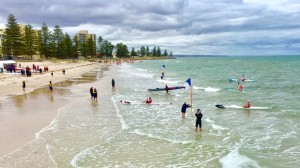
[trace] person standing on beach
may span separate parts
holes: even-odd
[[[183,118],[185,118],[186,109],[190,107],[191,107],[188,103],[187,105],[185,101],[184,104],[183,104],[181,109],[182,117]]]
[[[196,119],[196,123],[195,127],[196,126],[195,130],[196,132],[199,125],[200,131],[202,131],[202,121],[201,121],[203,114],[202,114],[200,109],[197,109],[197,111],[195,115],[197,117]]]
[[[97,102],[97,89],[95,87],[93,90],[94,101]]]
[[[91,99],[93,99],[94,95],[93,97],[93,87],[91,87],[90,90]]]
[[[24,80],[22,83],[23,92],[24,91],[25,91],[26,84]]]
[[[51,92],[53,91],[53,87],[52,82],[51,80],[49,83],[49,88]]]
[[[115,91],[115,81],[113,77],[111,84],[112,84],[112,91]]]
[[[51,76],[53,77],[53,72],[51,72]]]

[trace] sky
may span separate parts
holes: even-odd
[[[96,34],[97,38],[100,36],[116,45],[118,43],[126,44],[130,51],[133,46],[136,50],[143,46],[148,46],[151,48],[158,46],[163,50],[171,51],[175,55],[290,55],[300,55],[300,0],[0,0],[0,28],[4,28],[9,14],[13,14],[19,24],[29,24],[37,29],[41,28],[42,23],[46,23],[49,28],[59,25],[62,29],[64,33],[68,33],[72,37],[80,30],[87,30],[92,34]]]

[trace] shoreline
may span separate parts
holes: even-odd
[[[25,77],[18,75],[12,75],[7,77],[7,75],[1,74],[0,79],[0,87],[5,89],[1,89],[0,93],[1,97],[0,104],[0,116],[1,120],[0,125],[0,131],[1,135],[0,140],[0,159],[14,152],[23,146],[35,139],[37,133],[49,125],[58,113],[59,108],[60,108],[69,101],[65,99],[64,100],[63,95],[69,94],[70,91],[59,89],[59,85],[64,85],[68,79],[81,76],[97,68],[105,66],[104,64],[87,62],[74,63],[62,62],[58,63],[38,62],[38,64],[46,65],[49,67],[49,71],[41,75],[33,75],[30,77]],[[50,80],[53,82],[54,90],[53,94],[51,94],[47,86]],[[22,81],[26,80],[26,90],[23,92],[22,85]],[[64,76],[61,71],[63,69],[67,70]],[[55,72],[52,78],[51,72]],[[35,106],[33,105],[39,102],[39,105]],[[21,64],[26,64],[28,63],[21,62]],[[27,64],[33,64],[31,61]],[[50,99],[50,103],[48,103]]]

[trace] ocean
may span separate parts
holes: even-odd
[[[236,57],[188,57],[164,60],[146,60],[99,68],[89,74],[95,80],[86,80],[86,78],[71,79],[72,85],[61,85],[60,89],[67,89],[70,93],[62,96],[69,102],[60,108],[58,114],[47,127],[36,133],[36,139],[29,142],[16,151],[0,159],[0,167],[67,167],[84,168],[107,167],[214,167],[235,168],[246,167],[257,168],[261,167],[266,168],[300,167],[300,112],[299,108],[300,96],[300,57],[294,56],[272,56]],[[169,86],[185,86],[185,81],[190,78],[192,82],[192,92],[188,89],[171,90],[168,95],[164,92],[149,92],[148,89]],[[216,104],[231,105],[245,105],[249,99],[252,106],[265,107],[271,107],[271,109],[257,110],[235,109],[220,109],[215,107]],[[203,114],[202,123],[203,132],[195,131],[195,110],[200,108]],[[244,74],[246,78],[256,80],[252,82],[240,82],[244,88],[242,92],[237,90],[237,82],[227,80],[231,78],[239,78]],[[181,119],[181,107],[184,102],[190,103],[192,94],[192,111],[188,108],[185,119]],[[96,103],[90,100],[89,90],[90,86],[97,87],[99,99]],[[154,105],[146,105],[141,103],[148,97],[152,97]],[[116,90],[112,92],[111,85],[112,77],[116,82]],[[121,100],[132,101],[132,105],[120,104]],[[166,73],[164,79],[159,79],[162,72]],[[164,70],[161,65],[166,65]]]

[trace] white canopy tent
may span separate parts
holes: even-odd
[[[2,67],[3,70],[8,67],[12,64],[16,67],[17,67],[17,63],[15,61],[11,60],[3,60],[5,61],[0,61],[0,70]]]

